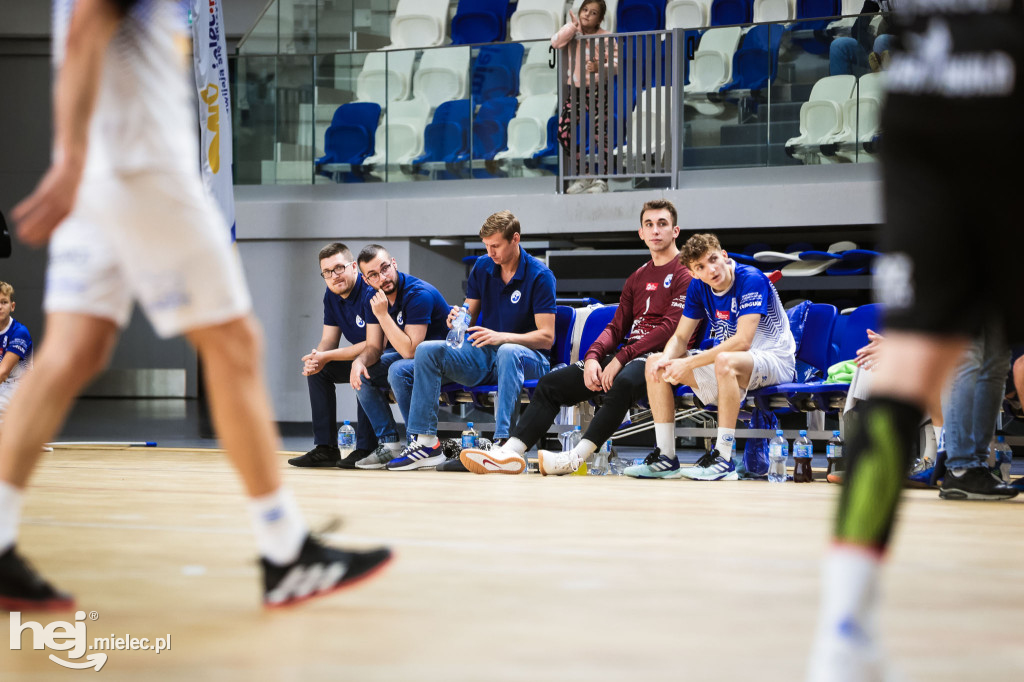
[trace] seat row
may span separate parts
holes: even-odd
[[[883,72],[866,74],[858,78],[852,75],[839,75],[822,78],[813,86],[809,100],[800,108],[800,135],[785,142],[787,154],[808,164],[827,163],[871,159],[876,152],[880,135],[881,105],[883,94]]]

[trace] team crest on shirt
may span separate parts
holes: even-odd
[[[402,325],[404,322],[404,311],[399,311],[397,317],[396,316],[396,321],[398,325]]]
[[[357,314],[355,319],[356,321],[357,327],[363,328],[365,326],[365,322],[361,316]]]
[[[521,293],[519,290],[515,290],[510,297],[511,303],[517,304],[521,298]]]
[[[672,281],[673,277],[673,273],[669,273],[666,277],[663,282],[663,287],[668,288],[669,287]]]

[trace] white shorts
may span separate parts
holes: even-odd
[[[748,391],[771,385],[795,381],[796,376],[794,356],[783,356],[757,349],[750,349],[748,352],[752,355],[754,364],[749,383],[741,396],[741,404]],[[710,364],[693,369],[693,374],[697,384],[693,389],[698,398],[706,405],[718,405],[718,388],[714,365]],[[691,350],[689,354],[694,355],[700,352]]]
[[[139,173],[108,178],[88,178],[82,182],[72,214],[57,228],[50,242],[44,306],[46,312],[76,312],[109,319],[121,327],[128,323],[133,301],[137,300],[158,334],[164,338],[242,317],[252,309],[240,261],[220,212],[202,188],[198,175],[170,171]]]
[[[9,406],[11,397],[13,394],[15,386],[12,381],[9,387],[6,381],[0,384],[0,425],[3,425],[5,414]]]

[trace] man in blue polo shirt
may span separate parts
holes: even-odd
[[[498,387],[495,403],[495,441],[500,442],[508,437],[512,415],[516,408],[524,380],[538,378],[549,371],[549,352],[555,338],[555,279],[549,268],[520,247],[520,223],[510,211],[503,211],[489,216],[479,233],[488,253],[477,260],[468,280],[466,301],[471,319],[480,322],[468,330],[465,343],[458,349],[451,348],[443,341],[425,341],[416,350],[414,364],[401,366],[391,375],[391,385],[403,414],[407,416],[407,433],[417,434],[417,440],[386,465],[389,470],[405,470],[437,465],[445,459],[436,434],[438,399],[442,382],[456,382],[470,386],[494,382]],[[453,308],[448,316],[448,326],[459,310]]]
[[[365,348],[352,362],[350,380],[360,405],[369,418],[378,441],[377,448],[354,465],[361,469],[381,469],[403,449],[390,405],[378,388],[389,386],[389,377],[404,364],[412,365],[416,349],[423,341],[444,339],[449,331],[446,322],[450,308],[442,295],[433,285],[398,270],[397,261],[380,245],[372,244],[362,249],[356,261],[366,283],[377,290],[368,300],[364,316],[367,323]],[[408,413],[403,411],[403,419],[408,423]]]
[[[351,468],[376,448],[377,443],[373,428],[361,406],[357,407],[356,449],[342,461],[337,444],[337,405],[335,384],[349,382],[351,363],[364,349],[366,337],[365,311],[367,300],[375,292],[362,280],[351,252],[344,244],[335,242],[327,245],[319,253],[320,273],[327,285],[323,300],[324,312],[322,337],[316,348],[303,358],[303,375],[307,377],[312,413],[314,448],[301,457],[289,459],[290,464],[301,467],[334,467]],[[352,345],[339,347],[342,336]]]

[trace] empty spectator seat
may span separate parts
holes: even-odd
[[[800,135],[786,142],[787,153],[807,163],[820,163],[820,145],[827,142],[841,132],[843,124],[843,104],[853,96],[857,78],[851,75],[839,75],[822,78],[813,86],[809,101],[802,105],[800,111]]]
[[[381,108],[378,104],[370,102],[352,102],[340,106],[335,112],[331,124],[326,130],[324,143],[325,155],[316,161],[316,165],[327,164],[346,164],[359,165],[374,152],[374,138],[380,118]]]
[[[474,105],[494,98],[516,96],[519,91],[519,75],[523,60],[524,48],[522,44],[515,44],[489,45],[481,47],[472,68],[471,88]]]
[[[468,98],[469,69],[470,63],[470,48],[465,46],[451,46],[447,47],[424,51],[414,78],[414,93],[416,97],[426,99],[432,108],[446,101]]]
[[[364,164],[378,164],[401,165],[408,164],[423,152],[423,135],[427,122],[430,108],[426,100],[416,98],[408,100],[392,102],[388,105],[383,122],[377,129],[374,155],[365,160]]]
[[[435,111],[432,121],[424,130],[424,153],[413,161],[414,164],[430,162],[455,163],[467,159],[469,151],[470,102],[467,98],[441,103]]]
[[[707,102],[706,94],[716,92],[732,80],[733,57],[738,47],[742,32],[739,26],[722,28],[712,28],[705,32],[697,47],[689,71],[689,84],[684,87],[684,104],[692,105],[703,113],[713,114],[720,113],[723,108],[720,104]],[[705,95],[702,100],[699,95]]]
[[[565,5],[564,0],[518,0],[515,11],[512,15],[509,22],[509,29],[510,39],[514,41],[539,40],[548,40],[563,25],[562,16]]]
[[[750,23],[752,19],[752,0],[713,0],[710,13],[710,26],[727,26]]]
[[[842,104],[842,130],[830,141],[837,146],[836,154],[849,160],[870,160],[874,150],[874,142],[880,131],[881,104],[883,96],[883,73],[869,73],[860,77],[852,97]]]
[[[548,146],[548,122],[556,112],[558,103],[556,94],[540,94],[526,97],[521,102],[514,117],[508,124],[508,140],[507,149],[498,153],[495,158],[500,159],[508,158],[517,159],[532,158],[535,154]]]
[[[422,48],[444,45],[447,35],[449,1],[445,0],[399,0],[391,24],[391,42],[388,49]]]
[[[617,11],[617,32],[633,32],[663,30],[665,26],[665,11],[666,5],[665,0],[620,0]]]
[[[535,44],[528,47],[525,60],[521,68],[519,82],[520,94],[525,97],[544,94],[557,94],[558,88],[556,70],[548,64],[553,57],[548,44]]]
[[[687,29],[708,27],[710,23],[710,0],[669,0],[665,12],[666,17],[665,24],[666,29],[682,28]]]
[[[396,52],[372,52],[367,54],[363,67],[357,78],[356,89],[357,101],[374,102],[384,106],[389,102],[409,99],[412,91],[412,77],[415,55],[414,51],[400,51]]]
[[[733,79],[726,89],[758,90],[766,87],[774,80],[777,74],[779,49],[784,28],[777,24],[763,24],[755,26],[748,31],[739,50],[734,55],[732,75]]]
[[[481,105],[473,120],[472,133],[472,158],[477,159],[492,160],[498,153],[506,148],[509,123],[514,116],[518,105],[518,100],[514,97],[501,97],[488,100]]]
[[[792,21],[796,16],[796,9],[794,0],[753,0],[753,22],[781,22]]]
[[[510,6],[508,0],[460,0],[451,24],[451,38],[453,44],[460,45],[500,42],[505,40]]]

